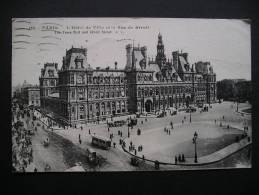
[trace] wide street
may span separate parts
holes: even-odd
[[[194,152],[192,141],[193,133],[197,130],[198,136],[197,152],[198,157],[211,154],[235,142],[236,135],[242,135],[244,123],[248,124],[248,135],[251,136],[251,115],[243,115],[237,112],[234,104],[226,101],[221,104],[213,104],[209,111],[200,113],[199,111],[191,114],[191,123],[190,120],[190,113],[180,112],[176,115],[172,116],[168,115],[162,118],[157,118],[152,115],[144,116],[138,119],[138,124],[131,129],[129,129],[130,137],[128,137],[128,128],[126,125],[119,127],[107,128],[107,123],[97,124],[89,124],[75,128],[63,129],[59,129],[53,126],[54,130],[48,129],[43,125],[44,119],[34,121],[34,125],[32,125],[32,111],[30,117],[25,116],[20,120],[24,122],[25,129],[33,129],[38,128],[34,135],[32,135],[33,161],[25,170],[31,172],[36,167],[38,171],[45,171],[46,164],[52,168],[48,171],[64,171],[80,162],[85,171],[122,171],[145,170],[154,170],[154,163],[141,163],[139,167],[132,166],[130,163],[131,156],[124,151],[119,143],[119,139],[124,139],[126,144],[126,150],[131,142],[136,146],[143,145],[143,151],[137,151],[136,155],[141,157],[145,154],[145,158],[152,160],[158,160],[162,162],[173,163],[175,155],[184,154],[187,160],[193,158]],[[177,169],[218,168],[227,167],[248,167],[252,165],[250,159],[247,155],[249,149],[245,148],[238,152],[219,162],[209,165],[190,167],[171,165],[173,166],[161,166],[160,170]],[[112,146],[109,150],[105,150],[91,146],[91,134],[104,136],[109,138],[110,134],[114,135],[112,141]],[[86,148],[91,148],[104,158],[104,163],[96,167],[90,166],[87,161]],[[169,136],[164,130],[165,127],[169,128],[172,121],[174,127]],[[249,104],[239,104],[239,111],[249,107]],[[43,140],[49,138],[49,146],[43,146]],[[141,129],[141,135],[137,135],[137,129]],[[122,136],[118,136],[118,131],[122,131]],[[113,120],[118,120],[126,117],[118,117]],[[79,134],[82,141],[79,144]],[[224,127],[219,127],[221,122]],[[227,129],[227,125],[232,126]],[[113,143],[117,144],[113,148]]]
[[[143,152],[137,152],[138,157],[144,155],[152,160],[160,160],[168,162],[173,162],[173,157],[179,153],[184,153],[186,157],[193,157],[194,153],[192,139],[194,131],[197,131],[199,135],[198,144],[198,156],[206,155],[217,151],[234,142],[236,135],[241,135],[243,132],[244,120],[247,125],[248,123],[249,131],[248,133],[251,137],[251,115],[242,115],[236,111],[236,106],[229,102],[224,102],[221,104],[213,104],[209,112],[196,112],[191,114],[191,124],[190,121],[190,113],[180,112],[176,115],[162,118],[157,118],[153,116],[148,116],[146,122],[145,117],[138,119],[138,124],[133,129],[129,129],[130,133],[130,138],[127,138],[128,134],[128,128],[126,125],[119,127],[109,128],[109,132],[106,124],[90,124],[83,126],[81,131],[80,125],[77,129],[70,128],[67,130],[54,130],[54,132],[71,141],[76,145],[83,149],[89,148],[93,148],[91,144],[91,136],[89,133],[89,128],[91,134],[100,135],[110,138],[109,137],[111,133],[115,137],[111,141],[116,143],[116,148],[112,148],[108,151],[100,149],[95,147],[94,150],[105,158],[107,163],[99,168],[100,171],[112,170],[123,171],[135,170],[136,168],[130,165],[130,156],[124,152],[119,144],[119,139],[125,138],[126,148],[129,146],[129,142],[132,141],[134,146],[143,145]],[[175,129],[171,131],[171,135],[167,135],[164,131],[164,127],[169,126],[172,120]],[[249,105],[245,104],[239,104],[239,110],[249,107]],[[142,132],[140,136],[137,135],[137,131],[138,127]],[[82,144],[79,144],[79,133],[82,140]],[[122,131],[122,137],[118,135],[118,130]],[[231,125],[231,129],[227,129],[227,125]],[[220,122],[222,123],[223,127],[219,126]],[[182,167],[174,167],[178,169]],[[115,118],[114,120],[119,120]]]

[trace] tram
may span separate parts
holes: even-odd
[[[92,135],[92,145],[102,148],[107,150],[108,149],[111,147],[111,140],[105,137],[98,136],[94,135]]]

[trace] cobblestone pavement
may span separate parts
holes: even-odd
[[[111,148],[109,152],[96,148],[94,149],[107,159],[107,164],[103,167],[100,168],[100,170],[119,170],[117,171],[126,170],[124,171],[137,169],[129,165],[129,156],[123,153],[119,144],[119,140],[121,138],[118,134],[118,130],[122,131],[123,137],[127,137],[128,132],[128,128],[125,126],[121,127],[111,128],[108,130],[106,124],[102,124],[96,125],[92,124],[87,126],[83,126],[82,131],[79,126],[78,129],[60,130],[55,130],[56,133],[71,141],[75,144],[79,146],[84,149],[88,147],[92,147],[90,143],[91,141],[91,135],[89,135],[89,128],[92,134],[100,135],[108,137],[112,133],[115,135],[112,141],[116,143],[116,148]],[[199,113],[201,112],[192,113],[192,124],[203,122],[212,124],[216,119],[216,124],[214,124],[219,126],[220,121],[225,128],[228,124],[234,127],[242,129],[245,121],[249,127],[249,135],[253,134],[252,133],[251,128],[251,116],[243,116],[235,111],[235,107],[232,103],[228,102],[224,102],[221,104],[213,104],[211,109],[209,109],[209,112]],[[190,126],[189,121],[190,113],[180,113],[175,116],[170,116],[162,118],[148,117],[146,123],[145,118],[138,119],[138,125],[133,128],[134,129],[129,129],[130,133],[130,138],[139,137],[135,135],[138,128],[142,129],[142,136],[147,143],[154,143],[147,136],[147,135],[157,131],[163,131],[164,126],[169,125],[171,121],[175,124],[175,129],[184,119],[184,124],[182,125]],[[227,132],[218,132],[218,130],[214,132],[210,131],[203,135],[204,137],[213,135],[217,135],[227,134]],[[234,134],[236,133],[240,134],[242,132],[239,130],[231,130],[230,132]],[[81,144],[78,143],[78,137],[80,133],[83,143]],[[145,143],[141,143],[144,147],[143,151],[147,150],[147,148],[151,151],[150,147],[145,147]],[[239,104],[239,108],[245,107],[249,106],[246,104]],[[188,139],[191,140],[193,132],[189,133]],[[163,141],[164,140],[160,140],[162,146]],[[202,138],[202,133],[200,135]],[[143,124],[140,122],[143,121]],[[224,115],[224,119],[222,118]]]

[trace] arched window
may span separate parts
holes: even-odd
[[[80,105],[79,108],[80,111],[83,112],[84,112],[84,109],[85,111],[84,105]]]
[[[150,88],[149,93],[150,96],[154,95],[153,94],[153,90],[154,89]]]

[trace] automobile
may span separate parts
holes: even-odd
[[[198,106],[197,104],[198,108],[203,108],[203,104],[198,104]]]
[[[90,148],[87,148],[86,153],[87,151],[87,158],[88,162],[93,163],[91,164],[96,164],[98,162],[97,155],[96,151]]]
[[[34,135],[36,133],[32,130],[34,129],[29,129],[28,132],[29,135]]]
[[[177,115],[177,111],[175,110],[173,111],[172,111],[171,115]]]
[[[131,165],[135,166],[139,166],[140,162],[140,160],[136,157],[131,157]]]
[[[85,172],[86,170],[82,165],[82,163],[80,162],[78,162],[74,164],[76,165],[65,170],[65,172]]]
[[[196,112],[196,108],[193,107],[189,107],[186,111],[188,113],[192,112]]]
[[[165,112],[163,112],[159,114],[158,113],[157,118],[161,118],[165,116]]]

